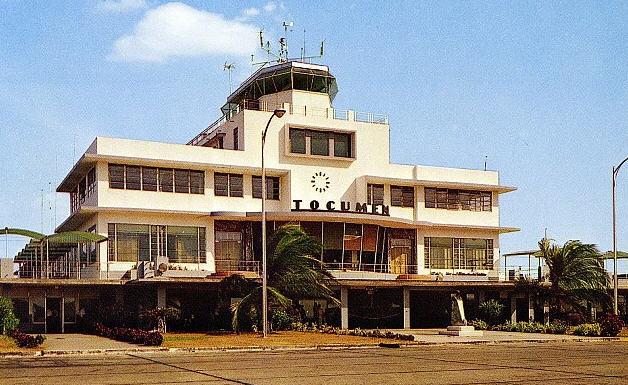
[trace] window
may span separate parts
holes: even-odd
[[[311,145],[311,155],[329,156],[329,137],[328,133],[312,131],[310,135]]]
[[[280,200],[280,181],[279,177],[272,177],[266,176],[266,199],[273,200]],[[261,199],[262,195],[262,180],[261,176],[252,176],[252,194],[253,198]]]
[[[384,205],[384,184],[367,184],[367,203],[373,205]]]
[[[243,197],[243,175],[239,174],[214,173],[214,192],[216,196]]]
[[[425,208],[437,208],[453,210],[480,211],[492,211],[492,193],[487,191],[477,191],[467,190],[447,189],[425,188]]]
[[[483,270],[493,268],[493,239],[459,238],[430,237],[425,237],[425,267],[435,269],[467,269],[474,270],[478,269]]]
[[[174,184],[173,180],[174,174],[174,170],[161,168],[159,170],[159,179],[160,191],[165,192],[174,192]]]
[[[190,193],[195,194],[204,194],[205,176],[204,171],[190,171]]]
[[[241,224],[237,222],[225,221],[215,221],[215,254],[217,260],[226,260],[235,262],[241,260],[243,255],[242,232]],[[239,265],[237,263],[231,266],[228,262],[226,267],[230,269]]]
[[[123,165],[115,165],[111,164],[109,167],[109,174],[110,188],[136,190],[170,192],[200,194],[204,194],[204,171],[163,168]],[[88,190],[87,195],[90,195],[90,174],[88,174],[87,179]],[[78,199],[71,197],[73,201]],[[93,178],[95,181],[95,173]]]
[[[175,190],[176,193],[190,193],[190,174],[189,170],[184,170],[176,169],[174,170]]]
[[[36,297],[32,298],[31,297],[32,313],[33,319],[33,323],[45,323],[46,318],[45,303],[45,297]]]
[[[110,188],[119,189],[124,189],[125,187],[124,178],[125,180],[124,171],[124,165],[117,165],[109,164],[109,184]]]
[[[125,166],[126,179],[126,183],[125,185],[126,189],[131,190],[141,190],[141,168],[138,166]]]
[[[95,167],[91,169],[90,170],[87,175],[87,197],[91,196],[93,192],[94,193],[96,185],[96,172]]]
[[[142,167],[142,189],[146,191],[157,191],[157,168],[147,167]]]
[[[391,206],[408,207],[414,207],[414,187],[410,186],[391,186]]]
[[[110,261],[124,262],[155,261],[158,256],[167,256],[169,261],[175,263],[206,263],[205,227],[175,226],[131,224],[113,224],[108,225],[108,255]]]
[[[328,156],[346,158],[350,158],[353,156],[352,151],[352,134],[348,133],[342,133],[327,131],[320,131],[292,128],[289,129],[290,148],[290,152],[296,154],[302,154],[322,156]],[[332,151],[330,153],[330,146]]]
[[[351,158],[351,134],[345,134],[335,133],[334,136],[334,157],[342,157]]]
[[[235,150],[239,150],[239,131],[237,127],[233,129],[233,149]]]
[[[200,245],[205,243],[205,229],[196,227],[172,226],[167,226],[166,230],[167,234],[167,255],[169,262],[180,263],[196,263],[200,261]],[[205,259],[203,255],[203,263]]]
[[[306,154],[306,147],[305,130],[291,128],[289,131],[290,135],[290,143],[291,153]]]

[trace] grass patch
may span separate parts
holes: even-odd
[[[15,341],[10,337],[2,335],[0,335],[0,353],[7,353],[23,351],[15,344]]]
[[[391,339],[341,335],[329,334],[310,332],[283,331],[270,334],[266,339],[262,338],[260,334],[253,333],[231,334],[180,333],[168,333],[164,335],[164,341],[162,346],[172,348],[218,348],[241,347],[285,347],[289,346],[310,347],[314,347],[322,345],[376,345],[380,343],[390,343]],[[403,343],[413,343],[405,341]]]

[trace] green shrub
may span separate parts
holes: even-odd
[[[472,326],[478,330],[487,330],[490,328],[489,327],[488,323],[482,320],[478,319],[475,319],[470,322],[471,327]]]
[[[479,306],[479,310],[482,320],[486,322],[490,325],[495,325],[499,324],[502,319],[504,308],[503,304],[497,300],[493,299],[481,303]]]
[[[535,322],[517,322],[513,323],[508,323],[495,327],[494,330],[505,331],[509,332],[532,333],[542,333],[545,331],[545,327],[541,323]]]
[[[573,329],[573,333],[574,335],[583,336],[600,336],[601,332],[601,329],[599,324],[595,323],[585,323],[579,325],[574,328]]]
[[[556,321],[552,321],[550,324],[545,327],[545,332],[549,334],[565,334],[567,331],[569,327],[567,323],[563,321],[557,320]]]
[[[290,330],[293,323],[293,317],[284,310],[278,309],[273,312],[271,324],[272,324],[272,329],[277,331],[282,330]]]
[[[4,297],[0,297],[0,333],[5,335],[16,329],[19,324],[19,319],[15,316],[12,302],[10,298]]]

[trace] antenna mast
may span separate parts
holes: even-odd
[[[279,49],[278,53],[273,52],[270,41],[264,41],[263,30],[260,30],[259,34],[260,44],[260,48],[267,53],[267,61],[261,62],[254,62],[254,55],[251,55],[251,60],[253,65],[259,65],[261,68],[268,64],[276,62],[277,63],[284,63],[293,60],[300,60],[302,63],[309,59],[321,58],[324,54],[324,46],[325,40],[322,40],[320,46],[320,54],[315,56],[306,56],[306,29],[303,30],[303,47],[301,48],[300,57],[290,58],[288,52],[288,45],[287,34],[289,30],[291,32],[294,25],[294,21],[284,21],[282,24],[284,31],[284,36],[279,39]]]
[[[223,67],[223,71],[228,71],[229,81],[229,92],[231,95],[232,91],[232,72],[235,67],[235,63],[229,63],[225,62]]]

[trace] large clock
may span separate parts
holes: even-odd
[[[329,177],[323,172],[317,172],[312,176],[311,180],[311,184],[315,191],[320,192],[320,193],[324,192],[329,188],[330,184]]]

